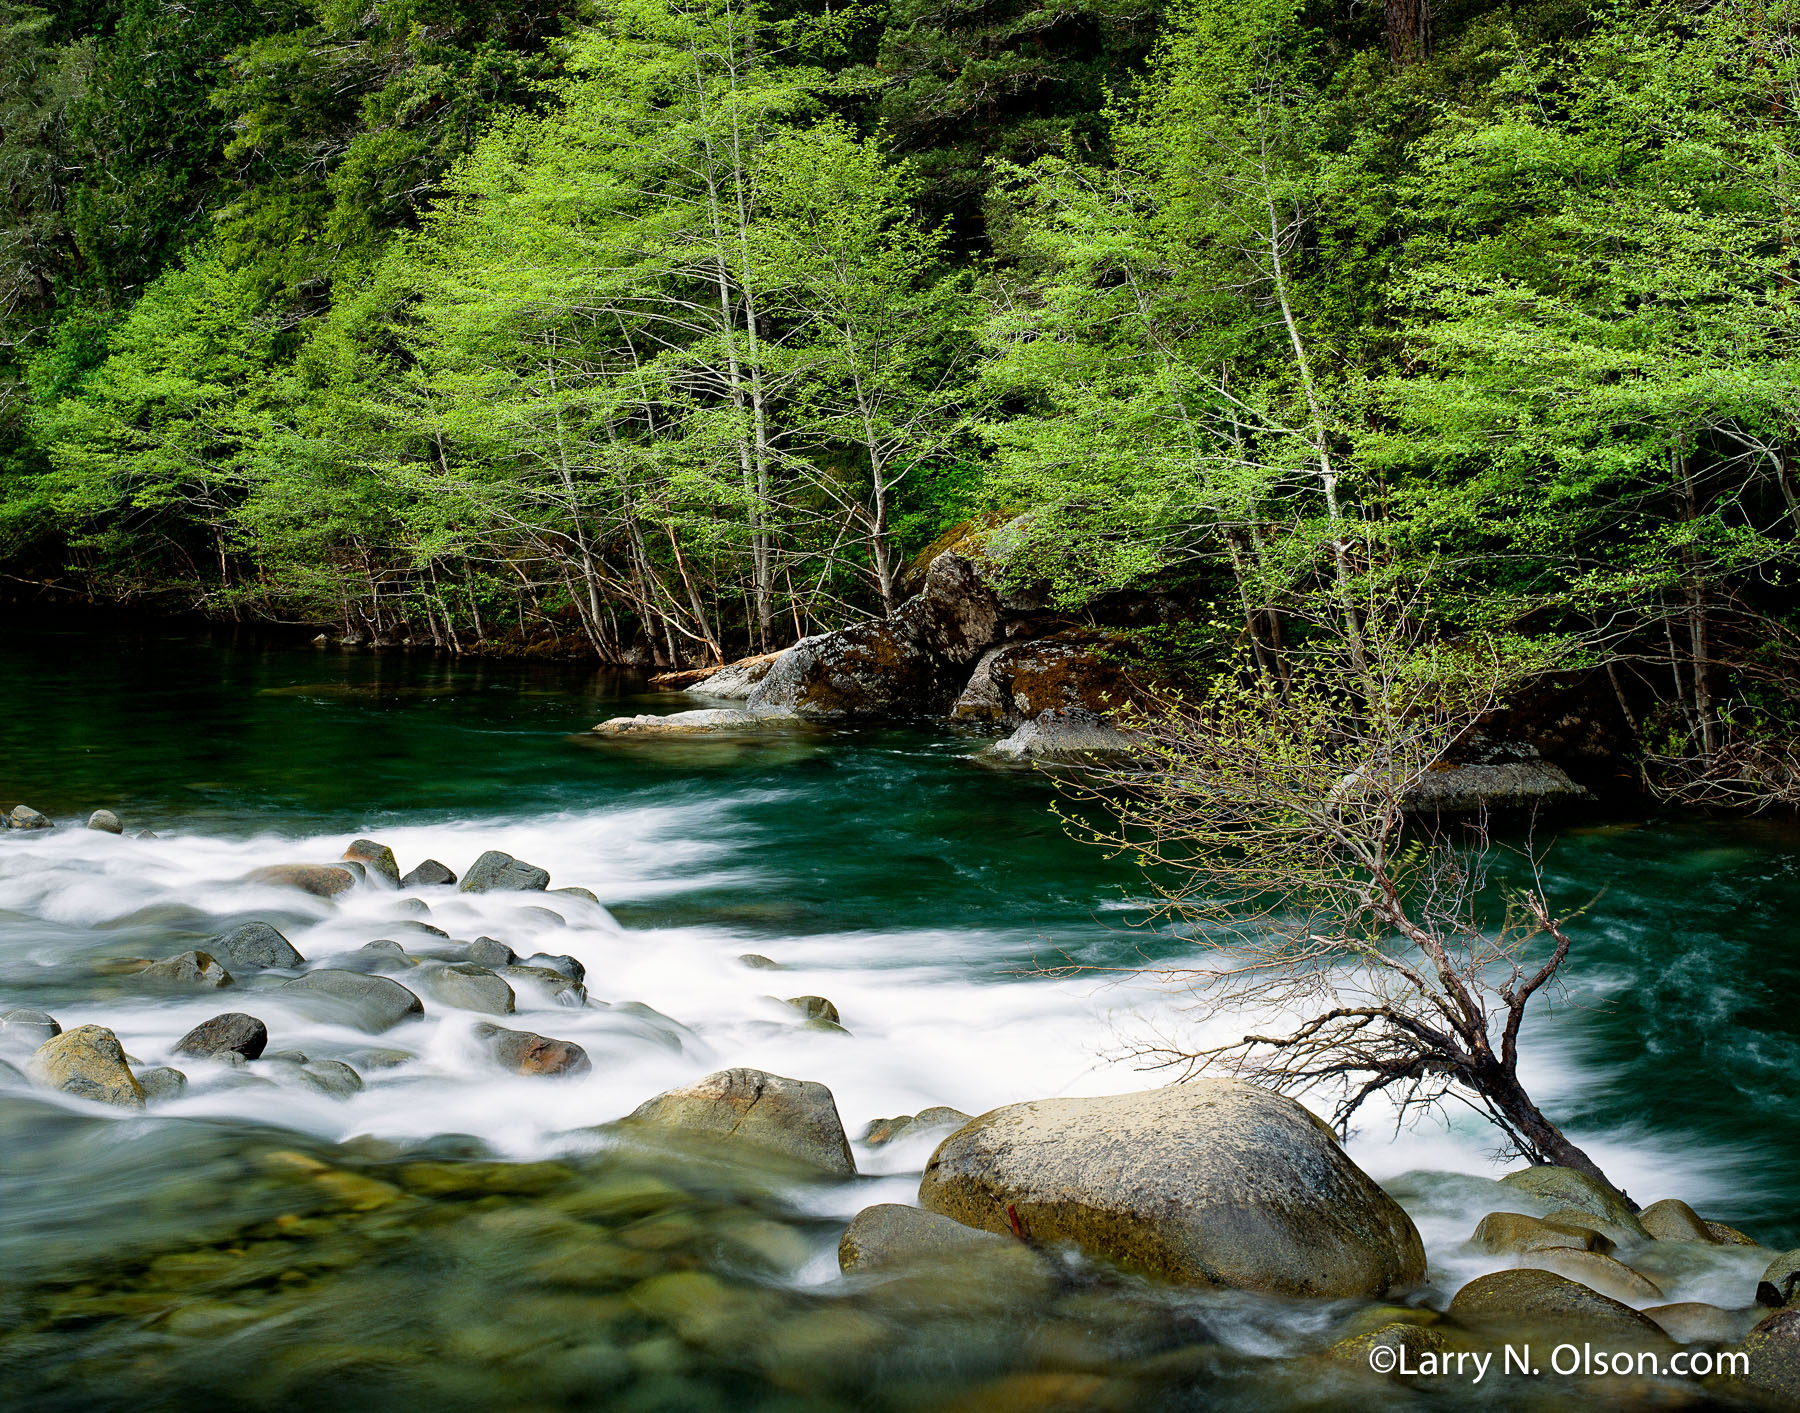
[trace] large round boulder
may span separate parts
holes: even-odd
[[[244,882],[294,888],[317,896],[329,898],[352,888],[357,880],[356,874],[342,866],[303,864],[277,864],[258,868],[245,875]]]
[[[709,1075],[692,1085],[665,1092],[644,1103],[628,1117],[628,1122],[717,1138],[788,1156],[839,1175],[854,1175],[856,1166],[831,1091],[821,1083],[795,1080],[748,1068],[734,1068]]]
[[[207,1057],[239,1056],[246,1061],[254,1060],[263,1054],[269,1038],[267,1028],[261,1020],[247,1014],[232,1012],[215,1016],[190,1030],[174,1047],[177,1054]]]
[[[1346,1156],[1322,1123],[1292,1099],[1243,1082],[1209,1078],[1145,1092],[1099,1098],[1040,1100],[997,1109],[956,1130],[934,1152],[920,1184],[920,1205],[970,1226],[1042,1241],[1066,1241],[1127,1267],[1177,1281],[1295,1296],[1376,1297],[1420,1283],[1426,1272],[1421,1237],[1404,1211]]]
[[[86,1024],[60,1034],[45,1042],[34,1054],[28,1067],[31,1079],[48,1087],[75,1096],[124,1107],[141,1108],[145,1106],[145,1091],[132,1072],[116,1035],[107,1028]]]

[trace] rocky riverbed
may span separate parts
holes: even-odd
[[[1227,1080],[1068,1099],[1045,1093],[974,1114],[944,1104],[897,1116],[843,1112],[860,1023],[789,959],[746,953],[729,962],[744,1013],[736,1029],[695,1025],[623,993],[631,953],[657,944],[622,927],[593,891],[524,856],[464,835],[457,858],[414,857],[378,838],[347,839],[324,851],[131,836],[118,816],[62,821],[15,809],[0,845],[0,898],[36,912],[39,944],[0,968],[0,1198],[32,1215],[0,1243],[0,1371],[19,1408],[77,1406],[507,1406],[528,1393],[535,1404],[673,1409],[1319,1407],[1407,1398],[1461,1407],[1474,1371],[1520,1345],[1593,1347],[1630,1365],[1491,1379],[1514,1404],[1800,1406],[1800,1253],[1775,1251],[1662,1190],[1645,1206],[1560,1168],[1489,1178],[1414,1172],[1379,1185],[1301,1104]],[[108,913],[160,866],[188,896]]]

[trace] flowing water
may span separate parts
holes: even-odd
[[[60,821],[55,831],[0,836],[0,1003],[109,1027],[142,1065],[182,1064],[187,1092],[135,1115],[0,1083],[0,1407],[447,1407],[812,1408],[1330,1406],[1368,1394],[1315,1356],[1369,1310],[1177,1291],[1078,1266],[1048,1285],[845,1281],[833,1257],[842,1223],[865,1204],[909,1200],[937,1135],[855,1148],[860,1178],[844,1184],[622,1144],[606,1126],[658,1091],[737,1064],[827,1083],[853,1138],[871,1121],[944,1103],[974,1114],[1022,1098],[1123,1092],[1159,1081],[1130,1067],[1133,1040],[1182,1027],[1180,996],[1131,970],[1181,948],[1142,928],[1143,880],[1061,832],[1044,780],[975,766],[973,738],[910,731],[824,732],[740,741],[608,743],[578,734],[601,716],[684,704],[594,671],[224,646],[176,633],[111,636],[22,628],[0,635],[0,803],[27,802]],[[1585,907],[1570,988],[1527,1037],[1532,1091],[1641,1202],[1673,1194],[1781,1249],[1800,1241],[1792,1195],[1800,1181],[1800,952],[1800,836],[1787,826],[1674,818],[1572,827],[1554,842],[1547,873],[1554,903]],[[120,959],[165,957],[250,918],[274,922],[311,963],[367,966],[373,938],[428,956],[442,931],[580,959],[593,1005],[520,983],[514,1025],[581,1044],[593,1072],[558,1080],[498,1074],[479,1053],[476,1014],[428,1002],[426,1019],[374,1036],[307,1017],[253,976],[224,992],[149,992]],[[1500,1264],[1462,1246],[1480,1213],[1504,1205],[1490,1136],[1467,1116],[1396,1132],[1375,1114],[1349,1150],[1410,1209],[1428,1243],[1437,1305],[1464,1279]],[[504,849],[599,898],[362,887],[332,902],[243,880],[261,864],[332,860],[359,835],[391,845],[405,870],[429,855],[461,872],[486,848]],[[192,1025],[230,1008],[266,1021],[272,1048],[351,1063],[366,1086],[346,1099],[323,1093],[288,1067],[174,1061],[171,1048]],[[1659,1274],[1671,1298],[1745,1305],[1759,1260],[1699,1247]],[[805,1028],[781,996],[828,996],[850,1035]],[[100,806],[157,838],[121,838],[71,826]]]

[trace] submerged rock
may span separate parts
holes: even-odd
[[[1046,710],[1014,731],[1011,735],[980,752],[981,759],[1007,764],[1094,764],[1126,760],[1140,749],[1139,739],[1115,727],[1091,711],[1077,708],[1068,710]]]
[[[513,965],[518,959],[512,948],[490,937],[480,936],[468,946],[466,955],[469,962],[484,967],[495,968]]]
[[[233,1012],[215,1016],[192,1029],[175,1046],[176,1053],[207,1057],[215,1057],[227,1052],[234,1053],[246,1060],[255,1060],[264,1053],[268,1040],[267,1026],[260,1020],[247,1014]]]
[[[86,824],[87,829],[118,835],[123,833],[122,823],[115,812],[102,808],[92,812]]]
[[[376,841],[365,839],[358,839],[348,845],[341,856],[342,860],[360,863],[371,872],[377,873],[396,885],[400,884],[401,876],[396,859],[391,848]]]
[[[600,900],[595,893],[584,887],[570,885],[548,890],[548,896],[554,896],[561,895],[577,899],[595,906],[600,906]]]
[[[137,972],[139,983],[158,988],[186,988],[217,989],[232,985],[233,979],[228,970],[207,952],[192,950],[155,962]]]
[[[576,983],[585,983],[586,967],[582,962],[568,954],[537,953],[516,964],[526,967],[553,971]]]
[[[1428,772],[1406,792],[1405,805],[1416,811],[1458,814],[1487,810],[1523,810],[1541,806],[1592,801],[1592,792],[1574,782],[1560,767],[1539,759],[1495,764],[1453,765]]]
[[[625,1122],[718,1138],[794,1158],[836,1174],[854,1175],[856,1167],[831,1091],[821,1083],[795,1080],[748,1068],[735,1068],[710,1074],[692,1085],[665,1092],[643,1103]]]
[[[871,1269],[938,1255],[974,1251],[995,1251],[1021,1245],[1012,1237],[970,1228],[949,1218],[901,1204],[880,1204],[862,1209],[847,1227],[838,1244],[838,1259],[841,1270]]]
[[[399,880],[402,887],[437,886],[452,885],[458,882],[458,876],[446,866],[437,860],[428,858],[421,863]]]
[[[144,1070],[136,1076],[144,1092],[147,1104],[154,1104],[181,1097],[188,1087],[187,1076],[180,1070],[165,1065]]]
[[[244,882],[295,888],[316,896],[329,898],[348,890],[356,884],[356,875],[346,868],[332,865],[292,864],[278,864],[257,868],[244,876]]]
[[[642,714],[608,719],[594,726],[591,733],[607,737],[673,737],[729,733],[749,733],[779,730],[791,725],[794,719],[790,713],[769,710],[721,709],[688,710],[665,714]]]
[[[862,1141],[870,1147],[880,1147],[903,1138],[910,1138],[931,1132],[960,1127],[972,1120],[971,1116],[959,1110],[945,1106],[932,1106],[915,1114],[871,1121],[862,1135]]]
[[[31,1078],[47,1087],[75,1096],[124,1107],[143,1108],[145,1103],[145,1091],[131,1070],[115,1034],[109,1029],[95,1025],[85,1025],[60,1034],[45,1042],[34,1054],[27,1069]]]
[[[534,985],[547,990],[555,1004],[579,1008],[587,1003],[588,994],[585,985],[570,979],[561,972],[549,968],[515,964],[498,968],[498,973],[509,980]]]
[[[1596,1251],[1570,1248],[1545,1248],[1533,1252],[1526,1263],[1533,1267],[1554,1271],[1601,1293],[1622,1301],[1646,1304],[1662,1302],[1666,1298],[1662,1289],[1646,1276],[1611,1256]]]
[[[512,1014],[515,1009],[515,994],[505,979],[485,967],[468,963],[460,963],[434,970],[424,977],[424,982],[435,999],[462,1009],[498,1015]]]
[[[206,945],[209,952],[229,968],[246,971],[270,968],[289,969],[300,967],[305,959],[276,928],[265,922],[258,921],[245,924],[210,940]]]
[[[1503,1185],[1600,1218],[1631,1233],[1641,1239],[1649,1236],[1638,1217],[1622,1194],[1602,1181],[1571,1169],[1553,1165],[1534,1165],[1511,1173],[1499,1180]]]
[[[480,856],[461,881],[460,891],[467,893],[483,893],[491,891],[542,891],[548,886],[549,872],[498,850],[488,850]]]
[[[1299,1296],[1378,1296],[1419,1283],[1426,1273],[1421,1237],[1404,1211],[1344,1154],[1324,1125],[1294,1100],[1233,1080],[1198,1080],[1147,1092],[1088,1099],[1052,1099],[1012,1105],[984,1115],[951,1134],[931,1157],[920,1185],[921,1206],[972,1226],[999,1232],[1016,1230],[1033,1241],[1069,1241],[1095,1254],[1150,1274],[1179,1281]]]
[[[1663,1338],[1661,1329],[1638,1311],[1560,1274],[1540,1269],[1517,1269],[1490,1273],[1466,1284],[1452,1297],[1449,1314],[1474,1323],[1495,1322],[1534,1325],[1635,1339]]]
[[[307,1061],[300,1066],[301,1077],[310,1087],[321,1093],[344,1099],[364,1089],[364,1081],[354,1068],[345,1062],[334,1060]]]
[[[760,954],[747,953],[737,956],[738,962],[749,969],[780,969],[780,964],[769,958]]]
[[[1658,1325],[1670,1337],[1681,1343],[1730,1344],[1742,1339],[1763,1315],[1762,1311],[1730,1310],[1700,1302],[1682,1302],[1643,1309],[1641,1313]]]
[[[4,817],[7,828],[19,830],[35,830],[53,828],[53,822],[49,818],[30,806],[21,804],[14,807],[10,813]]]
[[[335,969],[319,969],[285,982],[277,992],[316,1018],[348,1025],[368,1033],[379,1033],[425,1012],[419,997],[389,978]]]
[[[62,1033],[62,1028],[53,1016],[44,1011],[27,1008],[16,1008],[0,1014],[0,1048],[33,1052],[50,1039]]]
[[[530,1032],[513,1030],[489,1024],[483,1024],[476,1027],[476,1036],[485,1046],[490,1056],[504,1068],[523,1075],[572,1075],[586,1073],[592,1069],[591,1060],[580,1045]]]

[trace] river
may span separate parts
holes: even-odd
[[[139,1116],[0,1087],[0,1386],[7,1408],[415,1406],[795,1409],[987,1407],[1336,1406],[1346,1392],[1311,1356],[1358,1312],[1161,1289],[1091,1273],[1061,1292],[895,1291],[841,1279],[832,1252],[844,1221],[869,1202],[909,1201],[935,1138],[855,1148],[861,1178],[843,1185],[624,1149],[598,1129],[664,1088],[742,1064],[829,1084],[853,1139],[873,1120],[945,1103],[974,1114],[1019,1099],[1123,1092],[1158,1082],[1130,1067],[1132,1040],[1182,1025],[1180,995],[1132,970],[1182,949],[1141,926],[1147,889],[1131,867],[1064,836],[1044,779],[978,767],[972,738],[899,729],[708,742],[606,743],[579,734],[604,716],[685,704],[594,670],[233,646],[174,630],[103,635],[20,626],[0,632],[0,797],[53,815],[57,830],[0,836],[0,1002],[112,1028],[134,1059],[162,1065],[185,1030],[219,1010],[250,1009],[269,1025],[272,1046],[350,1062],[366,1087],[344,1100],[286,1080],[188,1062],[188,1092]],[[1531,1090],[1639,1201],[1674,1195],[1778,1248],[1800,1244],[1800,1007],[1800,837],[1789,824],[1672,817],[1587,823],[1547,842],[1551,900],[1583,907],[1567,993],[1537,1017],[1526,1041]],[[310,961],[339,960],[376,937],[428,948],[418,923],[581,960],[594,1006],[570,1007],[521,986],[517,1025],[582,1044],[594,1071],[559,1081],[497,1074],[476,1052],[473,1014],[427,1004],[427,1020],[372,1038],[305,1017],[252,982],[221,993],[146,993],[112,959],[166,956],[251,917],[274,922]],[[1409,1208],[1425,1237],[1440,1295],[1495,1263],[1462,1247],[1479,1214],[1497,1205],[1492,1137],[1466,1115],[1397,1132],[1373,1114],[1349,1151]],[[506,849],[601,902],[537,895],[361,888],[334,903],[241,880],[264,863],[331,860],[356,836],[390,844],[405,870],[429,855],[461,872],[486,848]],[[1669,1275],[1672,1298],[1741,1303],[1742,1262],[1717,1252]],[[850,1035],[803,1029],[780,996],[828,996]],[[72,827],[99,806],[123,817],[127,838]]]

